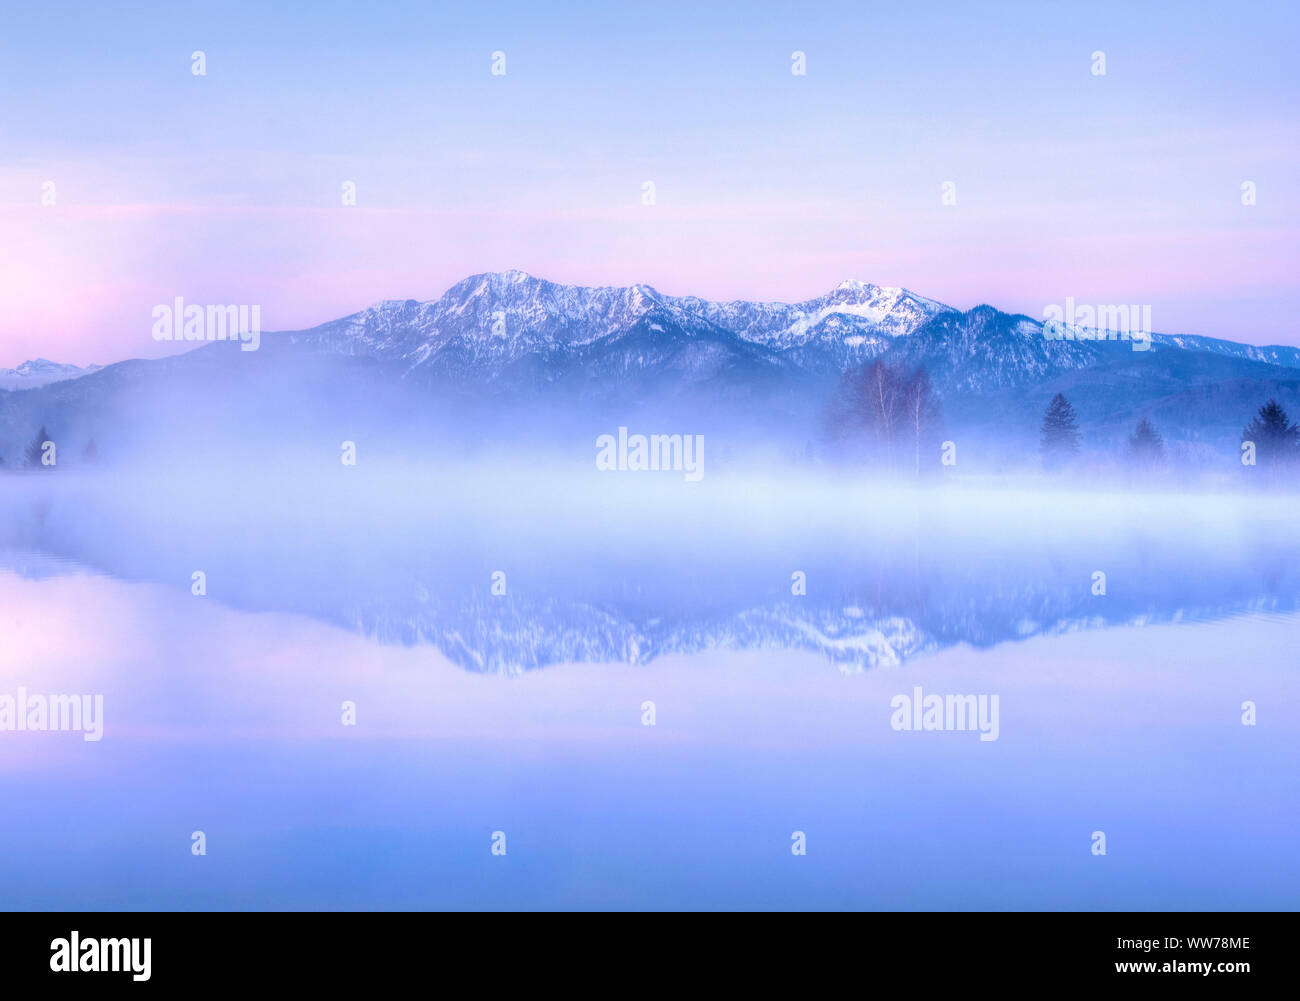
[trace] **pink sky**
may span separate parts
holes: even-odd
[[[365,206],[354,206],[79,203],[74,187],[54,206],[0,206],[6,262],[0,273],[0,294],[5,304],[0,367],[40,356],[82,365],[160,354],[150,335],[152,307],[180,295],[193,302],[260,304],[264,330],[303,328],[328,321],[386,298],[431,299],[469,273],[516,268],[562,283],[624,285],[645,282],[671,294],[794,301],[821,295],[847,277],[903,287],[964,309],[983,302],[1040,318],[1045,305],[1073,296],[1076,302],[1151,304],[1157,331],[1206,334],[1255,343],[1300,343],[1289,308],[1295,272],[1294,232],[1238,205],[1228,190],[1222,207],[1194,220],[1156,211],[1121,233],[1092,231],[1087,204],[979,205],[940,206],[938,196],[911,206],[825,201],[791,202],[743,192],[711,199],[661,188],[655,206],[641,205],[639,186],[630,186],[621,203],[614,197],[583,204],[527,199],[515,207]]]
[[[928,12],[860,5],[662,5],[651,15],[607,5],[558,13],[507,0],[489,12],[411,4],[375,5],[364,17],[303,18],[274,6],[231,0],[219,10],[71,7],[53,33],[44,12],[16,10],[0,43],[0,83],[8,98],[0,126],[0,367],[38,356],[81,364],[152,355],[151,308],[181,295],[190,302],[259,305],[266,331],[321,324],[385,298],[434,299],[467,274],[516,268],[563,284],[650,284],[670,294],[795,301],[819,295],[848,278],[903,287],[963,309],[983,302],[1036,317],[1060,302],[1150,305],[1156,331],[1300,345],[1300,117],[1295,100],[1300,17],[1294,4],[1186,5],[1176,13],[1114,0],[1078,5],[934,3]],[[357,183],[357,205],[341,205],[342,182]],[[508,73],[492,75],[494,51],[508,53]],[[641,204],[644,181],[656,183],[656,205]],[[943,183],[956,184],[956,205],[940,204]],[[191,73],[194,50],[206,52],[205,75]],[[791,73],[794,50],[806,54],[806,74]],[[1256,185],[1255,205],[1242,204],[1241,184]],[[1094,52],[1107,53],[1106,74],[1095,74]],[[54,184],[55,205],[41,204],[44,184]]]

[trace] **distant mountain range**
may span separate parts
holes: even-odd
[[[806,370],[836,372],[883,352],[894,338],[912,333],[928,320],[955,310],[901,289],[846,281],[825,296],[800,303],[717,302],[664,295],[644,284],[625,288],[589,288],[554,284],[515,270],[467,277],[434,302],[388,301],[312,330],[288,335],[297,343],[343,354],[363,354],[401,367],[405,373],[447,373],[492,378],[529,359],[611,368],[610,360],[653,365],[674,351],[702,362],[712,352],[771,366],[785,362]],[[632,355],[645,347],[642,358]]]
[[[998,450],[997,466],[1030,447],[1046,402],[1058,391],[1073,400],[1089,448],[1116,448],[1140,416],[1150,417],[1168,441],[1208,460],[1235,452],[1239,432],[1261,403],[1274,396],[1300,417],[1300,347],[1257,347],[1206,337],[1154,334],[1146,352],[1123,340],[1049,339],[1040,321],[985,306],[962,312],[908,291],[848,280],[821,297],[799,303],[719,302],[665,295],[648,286],[589,288],[555,284],[515,270],[467,277],[435,301],[388,301],[308,330],[262,334],[261,350],[241,353],[231,342],[216,342],[179,356],[82,370],[39,360],[0,374],[0,456],[10,463],[41,424],[75,443],[94,438],[105,457],[160,445],[165,437],[188,429],[191,439],[273,432],[293,441],[364,434],[392,441],[457,429],[455,439],[582,435],[621,419],[697,422],[677,430],[720,429],[802,445],[816,437],[827,399],[844,370],[874,358],[927,368],[941,397],[950,435],[964,434],[990,456]]]
[[[82,367],[54,362],[41,358],[24,362],[13,369],[0,368],[0,390],[19,390],[36,388],[56,382],[78,378],[100,370],[103,366],[95,365]]]

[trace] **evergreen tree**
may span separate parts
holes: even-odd
[[[1059,392],[1052,400],[1044,416],[1041,431],[1040,452],[1045,468],[1054,468],[1067,462],[1078,453],[1080,446],[1080,437],[1073,407]]]
[[[1163,439],[1148,419],[1144,416],[1138,423],[1133,434],[1128,438],[1128,454],[1130,462],[1136,465],[1147,467],[1157,466],[1163,461],[1164,455]]]
[[[43,425],[36,436],[26,447],[24,454],[25,462],[28,467],[39,468],[43,465],[41,461],[44,449],[44,443],[50,438],[47,430]]]
[[[1242,442],[1254,442],[1257,466],[1265,467],[1276,467],[1300,458],[1300,425],[1290,424],[1287,412],[1273,399],[1260,408],[1259,413],[1242,432]]]

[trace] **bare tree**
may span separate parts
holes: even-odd
[[[863,453],[869,461],[892,470],[910,466],[918,476],[922,469],[922,454],[926,451],[939,420],[939,406],[928,374],[922,366],[909,374],[903,368],[876,359],[845,374],[832,414],[833,431],[840,444],[855,452]]]
[[[912,440],[914,456],[914,471],[917,476],[921,475],[921,456],[925,446],[930,444],[940,420],[940,410],[937,398],[934,393],[930,377],[924,366],[920,366],[908,377],[904,385],[907,431]]]

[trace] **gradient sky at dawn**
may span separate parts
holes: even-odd
[[[981,302],[1039,317],[1047,303],[1150,303],[1156,330],[1300,345],[1300,73],[1296,3],[688,4],[244,4],[49,4],[7,8],[0,46],[0,367],[39,356],[81,364],[160,354],[150,335],[152,307],[180,295],[193,302],[261,304],[264,330],[308,327],[388,298],[435,298],[468,273],[518,268],[558,282],[649,285],[703,297],[799,300],[821,294],[848,277],[901,286],[965,309]],[[807,76],[791,75],[792,51],[807,53]],[[1256,183],[1258,205],[1241,205],[1241,182]],[[358,205],[341,205],[342,182],[356,182]],[[207,76],[191,75],[192,51],[205,52]],[[506,76],[489,73],[494,50],[506,52]],[[956,183],[957,205],[940,204],[942,182]],[[1106,52],[1106,76],[1091,74],[1093,51]],[[656,183],[657,205],[640,203],[645,180]],[[56,205],[40,204],[45,181],[55,183]]]

